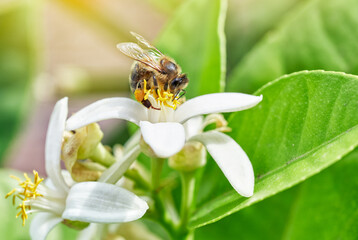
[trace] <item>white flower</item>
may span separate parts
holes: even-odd
[[[216,93],[201,96],[191,99],[176,107],[177,103],[173,103],[170,99],[156,98],[149,94],[148,98],[154,108],[147,108],[138,102],[127,98],[109,98],[100,100],[84,108],[69,118],[66,125],[67,130],[73,130],[84,126],[88,124],[102,120],[115,118],[128,120],[138,125],[140,129],[143,139],[151,148],[158,157],[165,158],[169,157],[179,152],[190,137],[192,141],[198,141],[205,145],[207,149],[237,192],[244,196],[251,196],[253,192],[254,180],[254,176],[252,166],[246,154],[236,142],[226,135],[218,132],[213,132],[203,133],[196,136],[190,136],[183,125],[187,121],[197,116],[214,113],[234,112],[244,110],[255,106],[262,100],[262,96],[256,96],[239,93]]]
[[[254,185],[254,172],[250,161],[248,157],[241,147],[229,136],[221,132],[214,130],[203,132],[203,129],[207,126],[208,122],[203,120],[202,116],[190,119],[184,124],[187,137],[187,142],[199,142],[204,145],[209,153],[216,162],[234,189],[242,196],[249,197],[253,195]]]
[[[86,222],[107,223],[113,223],[133,221],[143,216],[148,208],[147,203],[132,193],[124,189],[114,185],[101,182],[87,182],[75,183],[70,177],[69,173],[65,174],[61,171],[60,162],[61,149],[63,133],[65,129],[65,123],[67,116],[67,98],[64,98],[57,102],[51,117],[50,122],[48,127],[45,152],[46,170],[48,177],[47,185],[41,184],[42,180],[34,170],[35,176],[34,183],[25,175],[26,180],[20,183],[21,188],[15,189],[6,196],[8,196],[17,192],[14,196],[18,196],[23,199],[19,215],[23,218],[24,222],[27,218],[27,214],[33,212],[38,212],[31,222],[30,233],[32,239],[41,240],[45,239],[50,230],[59,223],[65,220]]]

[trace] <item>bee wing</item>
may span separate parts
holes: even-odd
[[[145,38],[138,34],[134,32],[130,32],[139,42],[140,43],[147,47],[149,49],[154,52],[160,56],[163,55],[159,50],[145,39]]]
[[[161,67],[157,64],[159,56],[150,51],[144,50],[137,44],[129,42],[130,43],[121,43],[117,44],[117,48],[123,53],[127,56],[148,66],[160,72],[162,72]]]

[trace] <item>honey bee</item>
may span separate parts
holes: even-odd
[[[177,100],[185,94],[184,88],[187,86],[189,81],[186,74],[182,73],[179,65],[172,59],[160,52],[157,48],[152,45],[144,38],[138,34],[131,32],[131,33],[138,41],[140,45],[131,42],[118,44],[117,47],[121,52],[135,61],[133,65],[129,80],[131,89],[137,101],[141,102],[145,107],[157,109],[158,108],[153,107],[150,101],[145,97],[145,93],[149,90],[153,89],[155,94],[167,93],[171,96],[170,100]]]

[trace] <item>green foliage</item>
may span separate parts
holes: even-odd
[[[217,239],[221,236],[225,235],[226,239],[236,239],[238,235],[243,239],[313,239],[356,239],[357,233],[356,225],[357,223],[357,204],[358,184],[356,170],[358,167],[358,151],[354,151],[347,156],[335,165],[325,170],[321,173],[307,180],[296,187],[283,192],[257,204],[232,215],[216,223],[204,227],[197,230],[196,235],[197,239]]]
[[[21,123],[29,109],[30,84],[35,72],[36,63],[35,44],[34,40],[35,30],[25,27],[29,24],[32,24],[35,19],[36,4],[25,1],[21,1],[18,3],[12,3],[4,4],[0,10],[0,66],[0,126],[0,165],[3,160],[4,155]]]
[[[214,0],[210,1],[206,0],[189,0],[182,4],[168,24],[160,36],[156,45],[162,52],[176,60],[183,70],[188,76],[190,83],[188,87],[186,96],[189,98],[208,93],[219,92],[223,90],[225,81],[226,63],[226,44],[224,32],[224,24],[226,12],[227,1]]]
[[[259,41],[273,28],[282,20],[285,18],[287,13],[299,4],[300,0],[269,0],[271,1],[263,0],[229,0],[226,27],[228,58],[228,71],[230,72],[232,69],[255,45]]]
[[[358,32],[357,28],[358,22],[357,14],[358,10],[358,3],[354,0],[321,0],[317,1],[306,1],[289,13],[285,19],[280,23],[279,27],[269,34],[250,51],[241,62],[239,62],[229,77],[229,91],[252,92],[268,82],[285,74],[291,73],[302,70],[312,70],[319,69],[336,71],[340,71],[353,74],[358,74],[358,61],[357,57],[358,47],[357,42]]]
[[[230,125],[233,129],[231,136],[238,141],[250,158],[255,171],[256,179],[255,194],[249,198],[244,198],[240,196],[233,190],[202,206],[194,215],[191,222],[191,227],[198,227],[215,221],[264,199],[292,186],[332,164],[354,149],[358,144],[357,134],[358,130],[358,113],[357,109],[358,103],[358,77],[341,73],[317,71],[305,71],[283,77],[267,85],[256,93],[261,94],[265,97],[260,105],[247,111],[233,114],[230,120]]]

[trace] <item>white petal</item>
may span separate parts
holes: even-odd
[[[191,118],[183,124],[184,126],[186,137],[186,139],[188,139],[202,132],[203,125],[204,119],[202,116],[196,116],[198,117]]]
[[[200,96],[189,100],[183,103],[175,112],[175,118],[174,118],[176,122],[185,122],[186,120],[195,116],[206,114],[215,113],[234,112],[244,110],[255,106],[262,100],[262,96],[257,96],[239,93],[214,93]]]
[[[45,154],[45,162],[46,172],[55,187],[60,191],[67,191],[68,187],[65,182],[61,173],[61,167],[60,162],[62,141],[68,109],[67,104],[68,100],[67,97],[58,101],[55,106],[50,119],[48,127],[46,139]]]
[[[77,183],[73,180],[71,175],[69,171],[65,170],[62,170],[61,173],[65,182],[67,186],[71,187],[73,185]]]
[[[133,122],[137,124],[142,120],[147,120],[147,109],[142,105],[138,102],[128,98],[121,98],[111,98],[103,99],[93,103],[82,109],[69,118],[66,124],[66,130],[74,130],[92,123],[108,119],[122,119],[127,120]]]
[[[147,203],[129,191],[111,184],[109,184],[98,182],[83,182],[75,185],[71,188],[66,201],[66,208],[62,216],[65,219],[77,221],[100,223],[113,223],[133,221],[142,217],[148,208]]]
[[[116,162],[109,168],[105,171],[103,173],[98,181],[103,182],[114,184],[120,179],[132,164],[136,159],[140,153],[140,148],[139,143],[138,145],[127,152],[125,154],[122,159]]]
[[[145,121],[141,121],[140,126],[143,139],[152,149],[156,155],[160,158],[167,158],[179,152],[183,147],[185,143],[185,133],[183,125],[175,122],[170,122],[152,123]]]
[[[249,197],[253,195],[254,185],[254,181],[255,181],[253,169],[250,161],[246,154],[242,149],[233,139],[226,135],[222,133],[215,131],[212,131],[200,134],[190,139],[194,141],[198,141],[205,145],[208,151],[213,158],[217,163],[220,168],[230,183],[237,192],[243,196]]]
[[[30,235],[32,240],[45,240],[49,232],[59,223],[63,220],[63,219],[55,215],[48,213],[37,213],[34,217],[31,222],[30,231]]]

